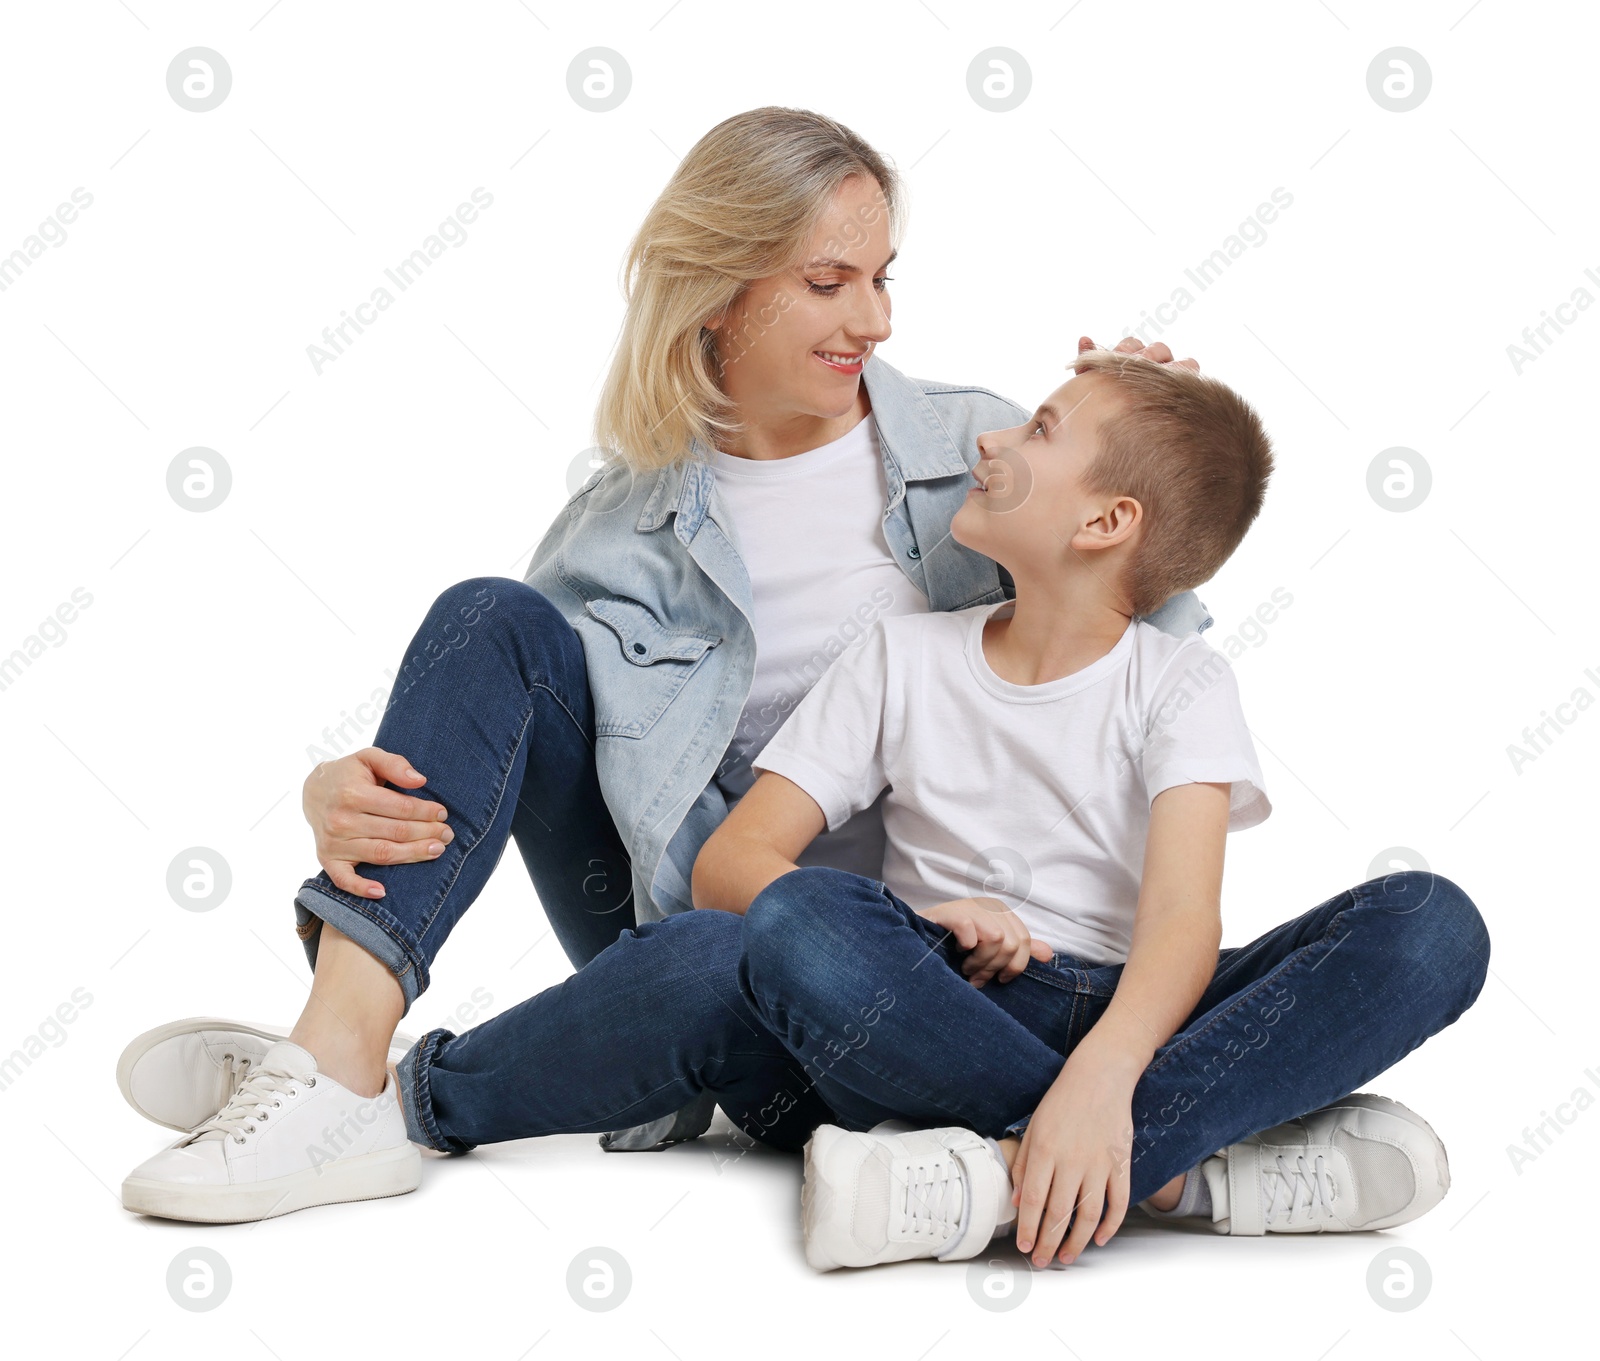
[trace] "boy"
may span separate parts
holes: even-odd
[[[760,778],[702,849],[692,876],[695,906],[746,914],[741,986],[749,1003],[811,1073],[840,1123],[819,1127],[807,1146],[803,1205],[808,1262],[821,1270],[923,1257],[972,1258],[1008,1223],[1037,1266],[1075,1259],[1093,1233],[1102,1246],[1120,1226],[1133,1185],[1190,1141],[1199,1155],[1141,1191],[1151,1215],[1207,1214],[1223,1233],[1389,1227],[1425,1213],[1449,1186],[1445,1150],[1426,1123],[1396,1103],[1365,1094],[1314,1110],[1385,1067],[1439,1022],[1410,1016],[1359,1057],[1328,1043],[1311,989],[1339,978],[1400,987],[1364,973],[1394,948],[1373,927],[1336,967],[1317,975],[1341,899],[1241,952],[1232,978],[1218,965],[1224,835],[1261,822],[1271,810],[1230,667],[1197,633],[1176,639],[1137,620],[1163,600],[1208,580],[1237,547],[1261,506],[1273,458],[1258,416],[1227,387],[1185,369],[1091,351],[1026,424],[980,437],[974,487],[950,526],[956,540],[997,560],[1015,579],[1016,601],[884,620],[827,672],[754,763]],[[808,843],[887,791],[883,881],[794,864]],[[1208,1049],[1241,1012],[1252,986],[1253,1024],[1278,1043],[1271,1058],[1246,1052],[1227,1065]],[[1217,1065],[1218,1093],[1170,1084],[1183,1059]],[[1394,879],[1391,917],[1446,892]]]

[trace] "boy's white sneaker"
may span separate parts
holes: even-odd
[[[395,1078],[390,1074],[380,1095],[364,1099],[318,1071],[314,1057],[302,1048],[287,1041],[272,1045],[219,1111],[165,1150],[134,1169],[122,1185],[122,1202],[130,1211],[167,1218],[208,1223],[246,1222],[269,1218],[316,1205],[393,1196],[414,1190],[420,1182],[420,1151],[408,1141]]]
[[[1015,1220],[1010,1179],[1002,1160],[985,1138],[958,1127],[910,1131],[895,1121],[863,1134],[828,1125],[819,1126],[806,1146],[802,1206],[806,1260],[819,1271],[928,1258],[960,1260],[980,1255],[1003,1225]]]
[[[139,1114],[156,1123],[182,1131],[192,1130],[224,1106],[248,1074],[259,1067],[269,1048],[289,1037],[286,1029],[207,1017],[192,1017],[159,1026],[136,1037],[123,1050],[117,1068],[118,1085],[129,1105]],[[390,1045],[388,1063],[395,1064],[416,1042],[408,1035],[396,1034]]]
[[[1234,1236],[1279,1233],[1347,1232],[1386,1229],[1417,1218],[1441,1202],[1451,1181],[1445,1146],[1426,1121],[1399,1103],[1376,1094],[1358,1093],[1233,1145],[1206,1159],[1200,1166],[1211,1196],[1213,1229]]]

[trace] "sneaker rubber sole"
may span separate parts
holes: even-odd
[[[130,1212],[189,1222],[222,1224],[258,1221],[317,1206],[390,1197],[412,1192],[420,1185],[422,1160],[418,1148],[409,1144],[327,1163],[319,1169],[302,1171],[266,1181],[236,1186],[188,1187],[129,1177],[122,1185],[122,1203]]]

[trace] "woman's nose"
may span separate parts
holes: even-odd
[[[876,344],[888,339],[892,331],[887,299],[874,288],[863,290],[863,299],[852,318],[852,331],[861,338]]]

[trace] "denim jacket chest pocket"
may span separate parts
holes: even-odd
[[[604,629],[600,637],[610,645],[598,650],[600,656],[610,659],[590,686],[595,703],[595,735],[641,738],[651,729],[721,637],[711,632],[666,628],[642,603],[619,596],[598,596],[584,601],[587,618],[577,622],[581,634],[587,628]],[[590,652],[591,669],[595,669],[596,654]]]

